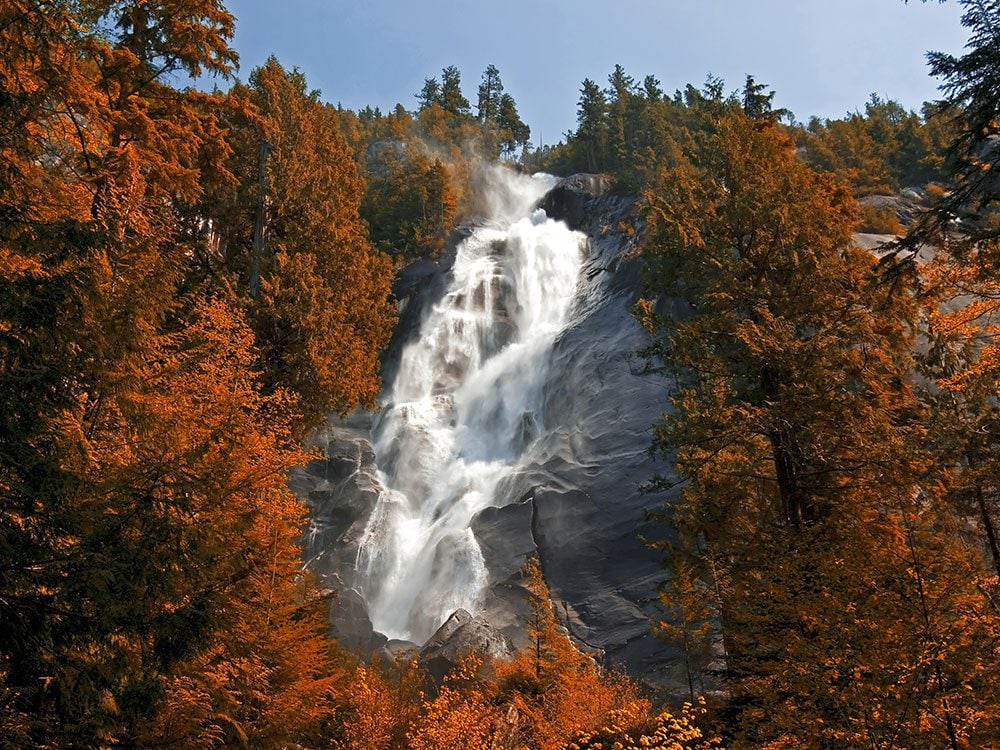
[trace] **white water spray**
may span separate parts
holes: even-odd
[[[477,512],[506,500],[496,495],[500,481],[516,470],[523,455],[541,430],[542,387],[548,373],[548,352],[567,322],[577,289],[583,237],[533,207],[557,180],[540,174],[530,178],[495,166],[488,176],[489,225],[478,228],[458,247],[447,295],[425,315],[418,338],[404,348],[399,369],[373,436],[377,463],[385,488],[367,525],[358,555],[358,576],[374,628],[390,637],[423,643],[457,607],[475,613],[488,582],[488,570],[470,525]]]

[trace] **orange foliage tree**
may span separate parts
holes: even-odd
[[[223,198],[245,181],[238,145],[255,140],[233,122],[231,99],[170,87],[164,78],[174,72],[228,74],[237,58],[228,46],[234,19],[214,0],[54,3],[13,0],[0,7],[0,214],[0,605],[0,734],[13,746],[176,745],[284,746],[291,741],[320,741],[339,669],[329,656],[321,601],[299,566],[297,539],[304,509],[285,487],[287,469],[305,460],[299,437],[325,407],[343,411],[376,392],[376,351],[388,334],[387,265],[369,247],[357,210],[362,187],[350,153],[318,103],[288,125],[316,138],[313,152],[264,118],[289,182],[303,177],[305,160],[324,166],[305,187],[330,196],[314,205],[276,178],[280,251],[262,272],[261,295],[249,299],[235,249],[231,266],[219,238],[224,218],[240,213],[240,202],[222,211]],[[273,84],[297,85],[276,69]]]
[[[989,591],[978,585],[981,560],[964,549],[959,520],[940,500],[918,402],[911,386],[915,305],[908,289],[881,283],[874,257],[850,246],[856,207],[844,187],[796,160],[792,141],[776,127],[734,112],[714,122],[711,136],[677,160],[646,195],[653,235],[648,251],[655,293],[682,297],[693,304],[692,314],[675,320],[659,317],[651,301],[640,306],[640,314],[657,338],[650,353],[671,367],[680,379],[671,409],[656,428],[656,446],[687,481],[681,500],[669,510],[695,567],[683,571],[713,602],[721,627],[728,697],[719,713],[736,746],[973,746],[996,730],[997,712],[987,708],[997,685],[982,672],[995,650],[996,613]]]

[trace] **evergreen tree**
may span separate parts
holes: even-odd
[[[642,90],[642,94],[648,102],[658,102],[663,99],[664,93],[661,86],[661,82],[653,75],[648,75],[643,79]]]
[[[470,114],[470,104],[461,91],[461,74],[456,66],[448,66],[442,70],[440,104],[445,111],[456,116],[463,116]]]
[[[957,183],[948,198],[939,205],[938,212],[944,219],[967,210],[978,210],[1000,198],[1000,192],[991,171],[1000,161],[1000,150],[996,146],[1000,112],[1000,2],[996,0],[958,0],[964,11],[961,23],[971,31],[966,53],[960,57],[935,51],[928,55],[932,74],[944,79],[941,88],[945,95],[942,113],[953,118],[957,125],[958,133],[951,148],[952,168]],[[986,230],[990,234],[997,233],[995,229]]]
[[[285,745],[310,738],[330,713],[331,675],[321,604],[300,567],[297,539],[304,509],[286,487],[287,471],[307,458],[298,442],[331,392],[345,403],[377,388],[371,363],[389,325],[386,265],[368,246],[357,210],[361,182],[340,130],[342,114],[303,94],[302,81],[270,62],[253,86],[225,96],[171,88],[162,78],[171,71],[228,73],[236,58],[228,46],[233,18],[212,0],[156,3],[14,5],[0,22],[0,87],[0,138],[4,138],[0,212],[17,220],[0,226],[0,602],[0,732],[6,744],[29,747]],[[267,168],[270,253],[257,298],[246,293],[263,135],[276,147]],[[333,336],[337,373],[315,335],[320,327]]]
[[[504,94],[501,98],[497,123],[500,135],[501,153],[506,156],[511,157],[518,147],[523,147],[530,141],[531,133],[529,126],[522,121],[519,115],[513,98],[508,94]]]
[[[378,387],[378,354],[385,345],[393,316],[387,300],[391,275],[388,260],[372,249],[359,210],[365,186],[348,145],[341,134],[341,116],[307,89],[305,78],[299,71],[287,71],[273,58],[251,73],[249,90],[236,89],[232,96],[251,109],[254,119],[234,146],[235,169],[244,177],[239,193],[227,202],[246,210],[256,203],[258,185],[252,167],[260,138],[269,142],[272,152],[268,162],[267,249],[261,264],[261,297],[248,302],[269,386],[298,393],[304,427],[313,425],[329,412],[346,412],[359,402],[372,404]],[[247,253],[252,252],[249,213],[220,217],[222,241],[233,250],[226,259],[230,268],[240,271]]]
[[[498,69],[492,64],[485,69],[478,91],[478,99],[477,116],[480,122],[487,124],[496,123],[500,115],[500,107],[503,94],[503,86]]]
[[[420,92],[415,95],[418,101],[418,109],[422,111],[435,103],[442,104],[442,95],[441,86],[437,79],[433,78],[425,78],[423,86]]]
[[[742,103],[743,109],[747,116],[756,119],[768,117],[772,115],[772,108],[775,91],[765,92],[767,88],[765,84],[757,83],[749,73],[746,78],[742,96]]]
[[[604,93],[594,81],[586,78],[582,84],[577,113],[577,131],[574,137],[575,147],[580,150],[585,169],[593,172],[603,167],[603,161],[607,147],[609,135],[607,103]]]
[[[625,162],[630,134],[630,122],[633,106],[633,100],[636,96],[636,87],[634,79],[625,73],[624,69],[620,64],[616,64],[608,79],[609,87],[605,92],[608,104],[608,119],[610,135],[610,150],[616,167],[620,167]]]

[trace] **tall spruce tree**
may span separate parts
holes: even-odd
[[[442,70],[440,104],[445,111],[456,116],[468,115],[470,111],[470,105],[468,100],[461,91],[461,75],[459,69],[454,66],[448,66]]]
[[[484,72],[478,91],[477,117],[483,124],[495,123],[499,117],[501,100],[504,90],[499,71],[494,65],[490,64]]]
[[[578,103],[577,116],[578,127],[574,139],[574,147],[578,151],[584,168],[592,172],[603,168],[609,135],[607,101],[604,93],[598,85],[590,79],[585,79],[582,84]]]

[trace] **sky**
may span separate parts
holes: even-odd
[[[837,117],[862,108],[872,92],[914,108],[939,96],[938,82],[929,76],[924,55],[929,49],[960,54],[967,38],[957,4],[894,0],[530,0],[230,0],[226,4],[237,18],[234,46],[241,56],[240,79],[273,53],[285,67],[298,67],[324,100],[356,110],[368,104],[390,110],[398,101],[412,111],[424,79],[453,64],[461,70],[465,95],[474,105],[481,74],[489,63],[498,66],[505,89],[515,98],[522,117],[532,128],[532,143],[554,143],[574,127],[580,84],[587,76],[603,85],[616,62],[638,81],[651,72],[669,94],[690,82],[701,86],[709,73],[725,79],[728,91],[738,89],[748,73],[777,92],[774,106],[789,108],[801,122],[812,116]]]

